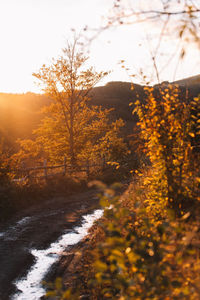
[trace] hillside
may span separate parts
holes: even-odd
[[[32,93],[20,94],[12,94],[0,93],[0,130],[1,134],[7,142],[11,143],[18,138],[28,138],[32,136],[32,130],[36,128],[42,117],[40,113],[41,108],[51,102],[45,95]],[[101,106],[104,108],[114,108],[112,115],[114,119],[119,118],[123,118],[129,125],[129,131],[130,133],[134,122],[131,112],[131,108],[129,107],[129,103],[133,98],[136,93],[130,90],[131,86],[131,83],[116,82],[112,82],[104,86],[94,88],[90,94],[91,100],[91,104]],[[142,87],[138,85],[137,86],[138,91],[142,92]]]
[[[0,93],[0,132],[2,137],[6,140],[8,144],[12,144],[18,138],[28,138],[32,136],[32,130],[37,127],[38,124],[42,117],[40,113],[41,108],[51,102],[45,95],[32,93],[20,94],[12,94]],[[103,86],[93,88],[89,95],[91,98],[91,104],[101,106],[104,108],[114,108],[112,115],[113,119],[122,118],[126,123],[124,130],[125,135],[130,134],[136,122],[136,118],[132,114],[133,107],[128,106],[130,102],[134,102],[138,95],[139,95],[142,100],[144,97],[144,93],[143,86],[134,83],[134,89],[131,90],[131,82],[122,82],[118,81],[116,82],[110,82]],[[188,78],[175,82],[180,85],[182,93],[185,94],[185,89],[188,89],[189,98],[192,98],[200,93],[200,76],[197,76],[186,79]],[[155,86],[156,91],[160,85]],[[169,84],[166,81],[164,85]]]
[[[13,140],[14,141],[19,138],[24,138],[31,137],[32,131],[37,125],[41,118],[40,111],[41,107],[49,103],[49,99],[43,95],[33,94],[35,93],[17,94],[12,94],[0,93],[0,132],[1,136],[5,139],[8,144],[13,144]]]
[[[136,121],[136,117],[132,115],[133,107],[129,106],[129,102],[134,102],[139,94],[142,98],[144,97],[143,86],[134,83],[134,90],[131,90],[132,83],[128,82],[122,82],[108,82],[105,86],[95,87],[90,94],[92,99],[91,103],[95,105],[100,105],[106,108],[115,108],[111,114],[115,118],[122,118],[126,123],[124,130],[125,134],[127,135],[132,133],[132,130],[135,125]]]
[[[200,75],[195,75],[197,76],[194,76],[187,78],[175,81],[174,83],[185,85],[190,87],[193,86],[200,85]]]

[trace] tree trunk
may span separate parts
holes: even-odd
[[[70,137],[69,141],[70,153],[70,161],[72,166],[76,165],[75,164],[75,160],[74,149],[74,139],[73,130],[74,129],[70,128]]]
[[[72,167],[75,165],[75,161],[74,146],[74,111],[73,113],[74,106],[73,95],[70,100],[70,122],[69,139],[70,156],[70,160]]]

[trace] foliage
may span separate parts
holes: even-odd
[[[78,293],[72,293],[71,289],[69,289],[65,291],[63,291],[63,285],[62,280],[61,278],[57,278],[54,284],[48,284],[48,288],[52,290],[50,292],[50,290],[46,293],[45,298],[65,300],[74,300],[78,299]]]
[[[190,214],[185,214],[180,220],[176,220],[166,215],[165,218],[156,221],[153,215],[148,210],[148,213],[142,199],[139,185],[134,192],[129,191],[124,200],[119,201],[119,199],[107,196],[107,201],[113,206],[105,209],[105,219],[103,226],[105,232],[106,238],[93,252],[94,258],[94,280],[91,275],[90,287],[93,295],[93,299],[198,299],[199,295],[199,283],[197,279],[200,266],[199,260],[195,261],[198,256],[198,248],[191,242],[195,235],[199,239],[197,232],[198,228],[197,224],[193,223],[189,224],[186,221]]]
[[[105,154],[108,159],[116,159],[127,151],[126,146],[122,138],[119,137],[119,129],[125,125],[121,119],[111,122],[109,116],[111,109],[103,109],[100,107],[89,105],[89,99],[88,94],[93,87],[101,78],[108,73],[103,72],[97,73],[91,68],[84,69],[87,59],[78,48],[77,40],[75,39],[73,44],[69,44],[60,58],[53,61],[50,66],[43,65],[38,74],[33,74],[41,83],[44,87],[44,91],[50,96],[53,101],[50,105],[44,108],[42,112],[45,116],[37,129],[32,132],[36,137],[34,141],[30,140],[20,141],[21,146],[21,150],[13,159],[26,159],[44,157],[53,163],[63,161],[64,156],[73,165],[77,165],[88,160],[95,162]]]
[[[165,85],[161,85],[156,96],[153,88],[146,88],[147,99],[146,102],[142,102],[138,99],[136,102],[136,111],[139,117],[138,125],[141,127],[141,134],[144,139],[148,155],[152,164],[153,172],[153,177],[150,181],[154,180],[157,187],[157,197],[154,192],[155,201],[159,201],[159,199],[165,199],[169,206],[180,208],[184,205],[184,201],[188,201],[191,199],[198,199],[198,162],[192,166],[194,160],[200,154],[193,150],[193,140],[198,140],[199,136],[199,113],[197,109],[198,103],[197,99],[191,102],[184,99],[180,93],[178,86],[174,85]]]
[[[73,131],[74,133],[73,150],[77,162],[84,162],[88,159],[93,162],[97,156],[107,155],[108,158],[115,154],[119,156],[125,149],[125,145],[122,139],[118,137],[119,130],[123,125],[123,120],[118,120],[112,123],[109,122],[109,110],[104,110],[96,107],[88,108],[85,103],[81,110],[77,111],[74,121]],[[70,157],[70,142],[69,144],[70,136],[66,130],[65,121],[60,111],[60,107],[56,104],[54,104],[45,109],[49,112],[50,111],[49,117],[44,118],[40,127],[33,132],[37,135],[36,143],[39,145],[43,145],[43,150],[49,160],[53,162],[62,160],[64,156]]]
[[[8,147],[3,139],[1,139],[0,142],[0,186],[4,186],[8,184],[9,182],[9,164],[8,160],[9,152]]]

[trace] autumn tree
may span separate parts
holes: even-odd
[[[107,73],[105,72],[96,72],[92,67],[86,68],[87,58],[80,49],[80,46],[76,38],[72,44],[68,43],[67,47],[63,51],[63,55],[58,58],[53,60],[50,66],[43,65],[38,73],[32,74],[37,78],[45,93],[52,99],[52,103],[48,106],[44,108],[42,112],[45,116],[36,130],[34,129],[35,141],[20,141],[21,149],[20,156],[26,158],[32,153],[35,157],[42,156],[49,159],[52,162],[60,162],[65,156],[73,166],[84,160],[96,160],[97,156],[107,155],[108,160],[112,154],[114,158],[120,153],[126,153],[126,147],[122,139],[118,136],[120,127],[124,126],[122,120],[111,121],[109,117],[110,110],[106,109],[104,110],[100,107],[92,106],[89,102],[90,99],[89,94],[91,90]]]
[[[149,197],[160,203],[160,199],[165,199],[168,206],[179,209],[189,203],[185,202],[198,198],[198,175],[199,163],[197,162],[194,169],[192,161],[197,157],[197,152],[193,150],[194,138],[199,140],[199,119],[198,112],[196,108],[198,100],[190,102],[187,98],[187,90],[185,95],[180,90],[177,84],[162,84],[157,89],[146,87],[146,101],[136,101],[136,108],[139,118],[138,126],[140,126],[142,136],[145,140],[145,144],[147,149],[147,154],[151,160],[157,195]],[[153,186],[151,177],[149,184]]]

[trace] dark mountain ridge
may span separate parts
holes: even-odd
[[[7,141],[13,142],[18,138],[32,138],[32,130],[37,127],[38,124],[43,116],[39,113],[42,107],[49,104],[51,101],[48,97],[43,94],[25,93],[27,94],[12,94],[0,93],[0,136],[4,138]],[[145,99],[144,86],[137,84],[132,84],[129,82],[123,82],[118,81],[105,84],[107,85],[93,88],[89,95],[91,98],[91,104],[101,106],[104,108],[115,108],[112,112],[112,116],[114,119],[118,118],[122,118],[126,123],[124,130],[125,135],[131,134],[132,130],[136,123],[136,116],[132,115],[133,106],[129,106],[129,102],[134,102],[138,97],[143,100]],[[180,86],[181,94],[185,95],[187,90],[187,97],[190,99],[200,94],[200,75],[196,76],[177,81],[170,84],[177,84]],[[160,85],[154,86],[155,91],[169,84],[169,82],[164,82]],[[132,85],[135,87],[131,89]]]

